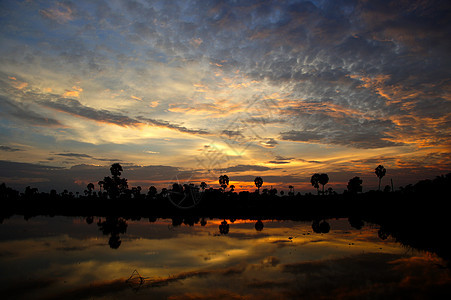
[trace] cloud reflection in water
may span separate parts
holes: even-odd
[[[423,295],[433,295],[440,292],[449,292],[451,280],[448,270],[439,268],[441,261],[433,255],[406,250],[390,239],[382,240],[377,237],[377,227],[366,226],[359,230],[353,229],[346,220],[329,220],[331,231],[326,234],[314,233],[311,223],[289,221],[277,222],[263,221],[263,230],[256,230],[255,221],[227,221],[230,230],[228,234],[219,235],[219,226],[223,220],[207,220],[206,226],[172,226],[171,220],[159,220],[150,224],[147,220],[129,221],[126,233],[121,235],[122,243],[118,249],[108,248],[108,236],[103,235],[95,223],[89,225],[80,218],[34,218],[27,222],[17,216],[5,221],[0,227],[0,288],[7,297],[72,298],[141,298],[197,299],[222,298],[226,299],[249,298],[296,298],[341,297],[345,298],[374,296],[383,297]],[[126,281],[134,270],[138,270],[144,282],[131,284]]]

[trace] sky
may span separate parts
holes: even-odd
[[[213,187],[219,187],[218,176],[226,173],[237,190],[254,189],[253,180],[257,175],[264,179],[263,188],[273,187],[287,191],[289,185],[302,192],[316,192],[309,182],[313,173],[328,173],[330,180],[327,186],[342,192],[351,177],[362,177],[364,190],[377,189],[379,181],[373,170],[381,163],[387,170],[382,186],[393,180],[395,187],[451,172],[451,38],[451,3],[447,1],[98,1],[6,1],[0,1],[0,180],[20,190],[29,184],[43,191],[54,189],[83,190],[90,181],[95,183],[109,175],[109,165],[119,161],[130,186],[166,188],[170,182],[206,182]]]

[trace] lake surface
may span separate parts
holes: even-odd
[[[347,219],[318,220],[312,227],[312,222],[281,221],[231,220],[206,219],[202,220],[164,219],[125,220],[121,218],[37,217],[26,220],[21,216],[14,216],[0,223],[0,287],[2,298],[11,299],[130,299],[294,299],[327,298],[362,299],[393,298],[426,299],[450,293],[451,277],[445,261],[433,254],[402,246],[392,239],[381,234],[377,225],[366,224],[352,227]]]

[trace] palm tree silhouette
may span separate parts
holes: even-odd
[[[322,189],[322,193],[324,196],[324,186],[328,183],[329,179],[328,175],[324,173],[319,175],[319,179],[318,182],[323,186]]]
[[[111,166],[110,170],[111,174],[112,174],[113,178],[109,177],[110,176],[104,178],[103,183],[104,190],[106,190],[111,199],[115,199],[119,196],[127,191],[128,187],[127,179],[123,178],[120,178],[121,173],[123,170],[120,164],[119,163],[115,163]]]
[[[357,194],[358,192],[362,192],[362,186],[361,186],[363,182],[359,177],[355,177],[351,179],[350,179],[348,183],[347,188],[350,193]]]
[[[318,196],[319,194],[319,186],[320,174],[316,173],[312,175],[311,179],[311,183],[313,187],[317,189]]]
[[[203,192],[204,190],[205,192],[205,190],[207,186],[208,185],[204,182],[202,182],[201,181],[200,186]]]
[[[110,171],[113,177],[117,177],[121,175],[121,172],[123,172],[123,170],[120,164],[119,163],[115,163],[110,167]]]
[[[263,185],[263,179],[260,177],[256,177],[254,180],[254,182],[256,186],[258,189],[258,194],[259,192],[260,187]]]
[[[380,165],[376,168],[375,169],[375,173],[379,179],[379,186],[378,190],[380,191],[381,181],[382,177],[384,177],[386,173],[386,169],[381,165]]]
[[[226,175],[223,175],[219,176],[219,183],[223,189],[225,192],[225,190],[227,187],[229,183],[229,177]]]

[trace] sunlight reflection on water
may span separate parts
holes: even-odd
[[[433,290],[448,288],[451,281],[448,269],[441,268],[443,262],[434,255],[402,247],[390,238],[382,240],[378,237],[376,225],[366,225],[360,229],[353,228],[346,219],[327,220],[331,230],[327,233],[315,233],[310,222],[280,221],[263,221],[256,225],[256,220],[227,220],[228,234],[220,234],[219,228],[224,220],[206,220],[204,227],[197,222],[192,226],[182,224],[176,227],[171,219],[127,221],[126,232],[117,234],[120,243],[117,249],[110,248],[108,234],[114,231],[114,224],[109,223],[103,227],[107,234],[103,234],[98,223],[106,219],[95,217],[92,224],[87,224],[84,218],[57,217],[53,218],[37,217],[26,221],[16,215],[0,224],[0,288],[8,298],[158,298],[184,299],[189,298],[271,298],[364,297],[369,295],[390,296],[399,294],[410,295],[420,292],[426,295]]]

